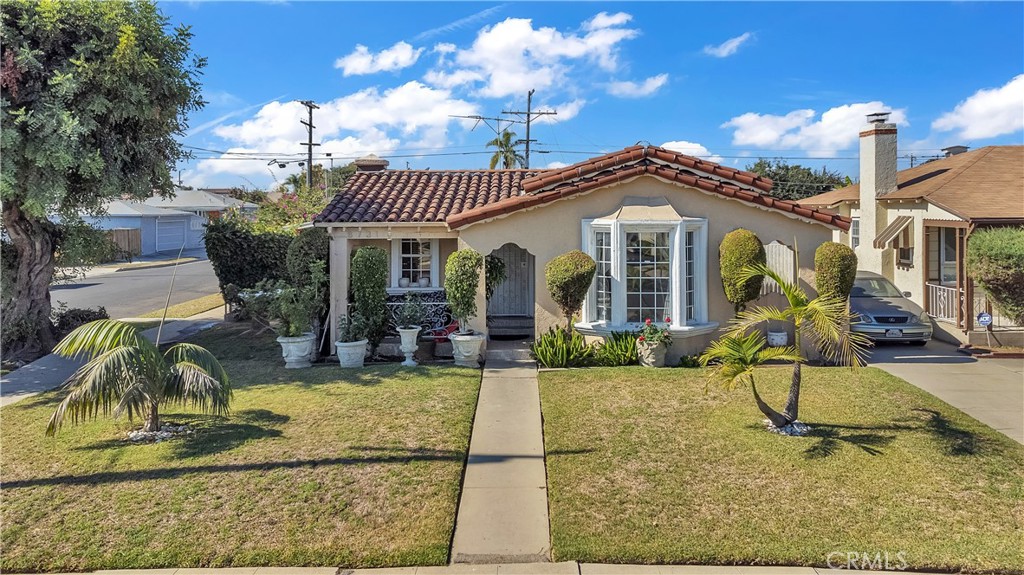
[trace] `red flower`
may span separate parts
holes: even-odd
[[[652,324],[652,320],[649,318],[648,317],[645,321],[646,325],[650,325]]]
[[[665,322],[669,323],[671,322],[671,318],[670,317],[666,317],[665,320]]]
[[[642,335],[638,337],[638,341],[641,342],[645,341],[644,335],[643,337]]]

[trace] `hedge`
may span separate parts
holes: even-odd
[[[856,274],[858,263],[854,250],[846,245],[834,242],[825,242],[819,246],[815,252],[815,285],[819,296],[848,298],[853,286]]]
[[[759,297],[763,282],[763,276],[759,275],[748,278],[744,282],[740,280],[741,275],[746,268],[757,264],[766,265],[767,261],[764,247],[760,239],[752,231],[740,228],[727,233],[719,246],[721,279],[727,300],[733,304],[736,311],[742,311],[748,303]]]
[[[386,251],[376,246],[365,246],[358,249],[352,259],[351,280],[355,309],[365,321],[365,337],[369,340],[371,355],[375,354],[378,346],[386,335],[389,321],[387,306],[387,289],[388,257]]]
[[[322,262],[327,270],[329,253],[329,237],[325,228],[312,228],[301,231],[289,244],[286,257],[286,266],[291,280],[297,284],[305,284],[310,281],[311,273],[310,265],[317,262]]]
[[[553,300],[560,308],[567,321],[567,330],[571,329],[572,320],[582,307],[585,298],[588,292],[596,271],[596,264],[593,258],[584,252],[578,250],[574,250],[553,258],[545,267],[546,284]]]
[[[294,236],[274,233],[257,233],[252,231],[245,222],[231,216],[210,221],[206,228],[205,239],[206,253],[217,277],[220,289],[226,300],[230,300],[229,293],[234,290],[225,291],[226,286],[233,285],[240,289],[252,288],[262,280],[290,280],[286,260],[289,246]]]
[[[1024,325],[1024,227],[1008,227],[981,229],[971,234],[967,243],[967,264],[968,272],[988,294],[998,310],[1018,325]]]

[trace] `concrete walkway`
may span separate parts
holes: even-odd
[[[954,345],[934,340],[923,347],[910,347],[902,345],[882,345],[874,349],[868,362],[930,393],[1019,442],[1024,444],[1024,359],[977,358],[958,353]]]
[[[527,358],[516,342],[490,342],[473,427],[468,458],[458,512],[451,556],[453,564],[464,563],[482,564],[546,562],[550,560],[550,546],[545,465],[541,413],[536,364]]]
[[[77,369],[84,364],[84,360],[70,360],[51,353],[0,378],[0,406],[6,406],[59,386]],[[169,321],[164,325],[161,335],[161,343],[169,343],[179,341],[198,331],[205,329],[223,320],[223,309],[218,308],[185,319]],[[151,341],[156,339],[157,327],[142,332]]]

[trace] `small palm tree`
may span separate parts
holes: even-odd
[[[162,354],[156,345],[144,337],[130,324],[113,320],[98,320],[76,328],[55,347],[54,352],[68,358],[87,357],[88,361],[62,384],[61,388],[70,391],[51,416],[46,433],[52,437],[60,427],[68,414],[74,423],[86,417],[112,413],[115,418],[125,412],[130,420],[136,417],[145,418],[144,431],[158,431],[160,427],[159,407],[167,402],[190,406],[215,415],[227,414],[232,393],[227,374],[216,358],[203,347],[187,343],[175,344]]]
[[[780,309],[774,306],[760,306],[740,312],[732,322],[732,328],[728,335],[741,336],[765,322],[784,322],[793,324],[797,349],[802,349],[805,343],[819,351],[825,360],[854,367],[863,365],[865,353],[871,342],[861,334],[850,332],[848,328],[853,317],[845,297],[819,297],[812,299],[794,282],[787,281],[778,274],[763,264],[747,267],[737,280],[741,282],[759,274],[771,279],[777,283],[788,304],[787,309]],[[785,407],[781,414],[785,425],[797,420],[801,379],[802,359],[794,361],[789,393]]]
[[[511,169],[517,166],[523,168],[527,165],[524,157],[516,148],[521,142],[515,139],[516,133],[506,130],[497,137],[486,144],[487,147],[495,147],[496,151],[491,158],[490,163],[490,169],[494,169],[500,162],[503,169]]]
[[[712,343],[698,359],[702,366],[713,366],[708,380],[717,379],[731,389],[738,384],[749,383],[756,403],[761,412],[777,427],[783,427],[788,423],[787,418],[770,407],[761,398],[757,390],[754,378],[754,369],[770,361],[777,360],[799,362],[803,360],[795,346],[764,348],[765,340],[758,331],[745,335],[727,335]]]

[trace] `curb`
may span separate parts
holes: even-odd
[[[132,271],[135,270],[168,267],[180,264],[185,264],[200,261],[199,258],[183,258],[174,260],[154,262],[150,264],[148,263],[140,263],[140,265],[128,265],[114,269],[114,272]]]

